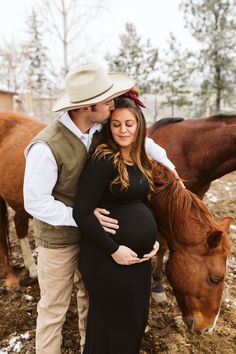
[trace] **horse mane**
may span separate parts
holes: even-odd
[[[214,230],[218,230],[223,231],[219,223],[215,221],[207,207],[199,197],[190,191],[183,188],[172,171],[161,163],[155,162],[153,171],[154,175],[155,191],[154,198],[161,200],[168,199],[169,224],[171,237],[173,237],[183,244],[195,246],[204,240],[193,238],[192,240],[188,239],[183,235],[191,235],[192,232],[189,227],[189,218],[184,216],[188,216],[205,225],[209,228],[209,231]],[[227,253],[230,247],[226,239],[223,246]],[[194,216],[193,216],[192,210],[194,210]]]
[[[162,119],[161,119],[157,121],[151,126],[150,126],[148,130],[149,130],[149,134],[151,134],[156,130],[159,128],[167,125],[170,124],[181,122],[186,119],[182,118],[164,118]]]
[[[214,120],[226,119],[230,119],[236,117],[236,113],[219,113],[215,114],[212,116],[208,118]]]

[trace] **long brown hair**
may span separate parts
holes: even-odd
[[[154,189],[153,179],[152,172],[152,160],[147,156],[145,148],[146,128],[146,123],[145,118],[141,109],[134,101],[133,99],[129,97],[120,96],[115,99],[115,109],[128,109],[133,115],[136,118],[137,122],[136,138],[131,148],[131,155],[132,163],[137,166],[142,173],[144,177],[146,177],[150,185],[151,191],[155,190]],[[113,157],[114,163],[117,168],[119,172],[119,176],[112,181],[112,184],[121,184],[122,189],[127,189],[129,185],[129,176],[127,171],[127,167],[122,154],[119,146],[114,140],[111,132],[110,123],[110,118],[104,126],[105,133],[106,139],[106,144],[102,144],[98,146],[95,152],[95,156],[101,156],[110,155]]]

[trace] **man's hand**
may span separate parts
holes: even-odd
[[[185,189],[186,188],[182,180],[179,176],[176,170],[175,169],[171,172],[173,172],[176,178],[176,180],[178,180],[181,186],[181,187]]]
[[[97,208],[94,210],[94,214],[97,218],[101,224],[105,231],[111,234],[115,234],[117,229],[119,228],[118,221],[118,220],[111,218],[105,215],[109,215],[110,213],[108,210],[99,208]]]
[[[146,261],[150,259],[154,256],[155,256],[159,248],[159,242],[156,241],[151,252],[147,254],[143,255],[143,256],[140,260],[140,262],[142,262]]]
[[[121,245],[122,246],[119,246],[118,250],[111,255],[115,262],[121,265],[132,265],[136,263],[140,263],[140,259],[138,258],[136,253],[129,248],[125,246]]]

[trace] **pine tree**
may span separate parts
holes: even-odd
[[[156,48],[152,48],[149,40],[143,43],[140,36],[138,36],[136,28],[133,23],[127,23],[125,27],[126,27],[126,33],[120,36],[120,46],[117,55],[113,55],[107,54],[105,58],[109,66],[110,70],[125,72],[129,75],[134,78],[139,89],[141,93],[150,92],[154,81],[155,81],[156,75],[158,56],[158,51]]]
[[[171,107],[171,116],[173,117],[175,114],[175,107],[182,107],[191,105],[190,88],[191,83],[190,80],[193,69],[191,64],[191,58],[192,56],[190,52],[182,50],[173,33],[170,33],[167,50],[165,52],[165,57],[162,61],[162,72],[163,76],[162,83],[162,89],[164,97],[162,104],[162,106],[166,106]]]
[[[202,78],[201,91],[199,95],[206,98],[213,95],[214,98],[213,111],[220,111],[223,103],[229,102],[233,95],[235,80],[235,75],[236,71],[235,62],[236,32],[236,24],[235,20],[236,12],[235,0],[183,0],[182,8],[185,15],[186,27],[190,29],[191,33],[200,44],[201,48],[199,56],[200,70],[199,72]]]
[[[26,68],[28,76],[27,84],[28,88],[33,92],[39,94],[46,93],[51,90],[51,85],[50,81],[51,71],[49,65],[49,60],[47,56],[47,49],[44,44],[44,39],[43,26],[37,15],[36,11],[32,8],[32,12],[29,17],[28,22],[28,39],[24,46],[24,53],[27,60],[27,66]]]

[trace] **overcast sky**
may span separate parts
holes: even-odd
[[[137,29],[138,34],[143,40],[150,39],[152,46],[161,49],[165,47],[169,33],[172,31],[175,35],[180,43],[186,48],[194,48],[196,45],[184,27],[183,15],[179,8],[180,0],[110,0],[106,0],[107,4],[107,9],[103,16],[96,19],[87,28],[86,37],[90,39],[91,51],[94,60],[94,52],[97,56],[95,61],[99,61],[107,52],[113,53],[119,44],[119,35],[125,32],[125,23],[130,22],[134,23]],[[25,17],[31,6],[34,0],[0,0],[0,40],[13,38],[17,41],[23,38],[23,34]]]

